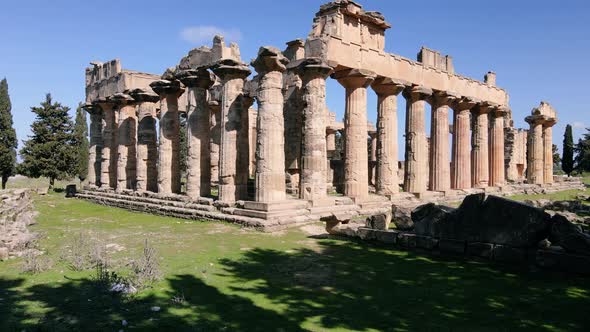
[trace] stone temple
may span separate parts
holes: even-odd
[[[77,196],[108,205],[184,218],[226,220],[265,230],[275,230],[339,214],[365,216],[400,205],[461,200],[467,194],[483,192],[499,195],[561,190],[581,185],[553,176],[552,145],[552,127],[557,121],[556,111],[544,101],[525,120],[531,125],[529,130],[514,129],[508,93],[496,85],[496,73],[488,72],[481,81],[456,74],[451,56],[423,47],[415,60],[384,52],[385,33],[391,27],[380,13],[366,10],[353,1],[339,0],[322,5],[316,15],[307,39],[288,41],[283,51],[273,47],[261,47],[255,60],[245,64],[237,44],[226,46],[222,36],[214,37],[212,47],[204,46],[192,50],[174,66],[157,75],[122,69],[120,61],[94,62],[86,70],[86,108],[91,118],[91,130],[89,185]],[[326,98],[345,98],[344,120],[340,123],[326,107]],[[367,96],[371,92],[378,96],[377,125],[367,122]],[[345,88],[345,96],[326,96],[326,79],[334,79]],[[406,99],[406,119],[397,119],[399,97]],[[181,155],[180,129],[186,132],[186,156]],[[405,134],[405,147],[398,146],[398,133],[402,129]],[[181,172],[180,161],[186,157],[186,172]],[[404,161],[397,160],[400,148],[405,150]],[[430,132],[426,131],[426,116],[431,120]]]

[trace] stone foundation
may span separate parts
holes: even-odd
[[[573,189],[585,189],[579,178],[568,178],[556,177],[556,181],[549,185],[538,185],[518,184],[480,189],[453,190],[445,192],[427,192],[419,194],[412,194],[403,192],[392,195],[389,199],[383,196],[373,195],[366,199],[355,203],[351,198],[340,196],[330,196],[326,204],[321,204],[293,198],[280,202],[267,204],[247,201],[239,201],[232,203],[217,201],[212,198],[202,198],[192,199],[185,195],[169,194],[159,194],[146,191],[142,192],[127,190],[119,192],[109,189],[100,188],[86,189],[77,193],[76,197],[101,204],[130,210],[186,219],[223,221],[240,224],[245,227],[251,227],[264,232],[271,232],[315,222],[334,213],[343,213],[354,219],[362,219],[368,216],[389,211],[393,208],[410,208],[427,203],[451,203],[461,201],[465,196],[476,193],[488,193],[500,196],[508,196],[520,194],[542,194]]]

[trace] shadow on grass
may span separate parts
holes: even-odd
[[[193,275],[174,275],[167,278],[167,291],[148,291],[144,295],[130,298],[99,291],[91,280],[71,280],[55,285],[34,285],[22,289],[23,280],[0,280],[1,301],[0,316],[0,331],[21,330],[120,330],[123,318],[136,330],[190,331],[278,331],[323,330],[331,328],[354,330],[496,330],[587,330],[589,322],[587,310],[590,299],[590,284],[588,280],[569,276],[513,271],[476,262],[456,262],[409,253],[386,250],[362,243],[321,239],[317,248],[284,252],[264,249],[249,250],[238,260],[221,260],[223,269],[216,277],[230,285],[231,295],[205,283]],[[32,312],[25,307],[29,301],[40,302],[45,312]],[[170,299],[182,293],[185,301],[174,304]],[[152,312],[151,306],[160,306],[162,311]]]

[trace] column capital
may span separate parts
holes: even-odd
[[[406,99],[417,100],[427,100],[433,94],[433,90],[424,86],[418,85],[414,85],[409,87],[408,87],[403,91],[403,95]]]
[[[495,117],[503,117],[510,112],[510,110],[507,106],[499,105],[498,106],[492,109],[491,114]]]
[[[456,102],[457,100],[461,99],[461,95],[457,93],[450,91],[446,91],[434,90],[434,91],[432,95],[432,102],[439,106],[449,106]]]
[[[371,85],[372,89],[376,92],[377,95],[384,96],[398,95],[400,93],[407,87],[411,85],[409,82],[402,80],[395,79],[383,77],[378,77],[380,78],[375,79]]]
[[[215,75],[217,75],[221,80],[226,81],[232,79],[246,79],[251,73],[251,71],[246,64],[236,61],[232,59],[221,59],[211,68]]]
[[[346,88],[367,88],[375,79],[377,75],[373,72],[368,70],[362,69],[344,69],[346,70],[337,71],[331,75],[333,79],[335,79],[342,85]]]
[[[209,71],[205,68],[198,68],[196,69],[190,69],[182,70],[178,71],[176,76],[185,86],[190,88],[195,87],[197,88],[208,89],[214,84],[216,79],[214,74]]]
[[[89,103],[85,103],[82,107],[86,112],[92,115],[101,115],[103,111],[102,110],[97,104]]]
[[[152,90],[162,98],[168,95],[174,95],[178,97],[183,94],[185,89],[181,86],[180,81],[176,80],[167,80],[161,79],[163,80],[157,80],[151,83],[150,86]]]
[[[500,107],[500,105],[492,102],[486,101],[482,101],[478,103],[477,103],[475,107],[472,110],[473,113],[480,114],[488,114],[493,112]]]
[[[92,102],[92,104],[98,107],[104,112],[105,112],[112,109],[114,105],[113,103],[108,101],[107,98],[103,97],[100,97]]]
[[[135,101],[132,97],[125,93],[117,93],[106,98],[109,101],[116,106],[120,107],[132,105],[136,102]]]
[[[305,58],[295,69],[296,74],[302,78],[307,77],[312,79],[315,78],[321,78],[325,79],[333,72],[333,68],[319,58]]]
[[[550,127],[554,125],[557,122],[555,118],[549,117],[545,115],[533,115],[525,117],[525,121],[531,125],[542,125],[545,127]]]
[[[158,101],[160,99],[158,95],[146,89],[137,88],[135,89],[130,91],[129,94],[137,103],[146,102],[150,102],[154,103]]]
[[[274,47],[266,46],[264,47],[260,47],[257,58],[251,61],[251,64],[260,75],[275,71],[282,72],[286,71],[286,66],[290,61],[284,56],[280,50]]]
[[[480,102],[478,99],[470,97],[462,97],[456,100],[450,105],[452,109],[458,112],[467,111],[471,110],[476,105]]]

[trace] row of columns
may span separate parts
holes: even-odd
[[[326,80],[330,75],[346,88],[344,175],[344,195],[361,200],[369,195],[367,139],[367,89],[370,85],[378,97],[377,135],[374,148],[377,160],[375,182],[377,194],[390,195],[398,193],[397,98],[400,93],[406,98],[406,152],[404,190],[412,193],[500,185],[504,182],[504,159],[503,110],[498,106],[400,81],[379,77],[370,71],[351,69],[336,71],[318,58],[307,58],[292,70],[301,80],[300,94],[302,118],[299,189],[299,198],[317,203],[330,201],[327,196]],[[247,112],[253,101],[244,91],[245,80],[252,73],[246,64],[229,59],[221,61],[211,68],[213,74],[205,68],[185,70],[168,79],[155,81],[150,86],[156,94],[142,90],[136,90],[97,101],[103,113],[92,111],[90,164],[93,172],[99,167],[98,152],[100,148],[100,185],[118,188],[156,191],[162,193],[180,193],[179,109],[177,100],[186,88],[188,96],[187,121],[188,158],[187,163],[186,192],[191,197],[210,196],[212,183],[211,161],[212,149],[219,148],[218,177],[220,201],[231,202],[248,199],[249,127]],[[264,46],[251,64],[258,71],[256,95],[258,103],[255,187],[255,201],[268,203],[286,201],[285,174],[285,131],[283,77],[288,61],[279,50]],[[216,113],[212,109],[208,91],[218,77],[221,84],[221,100]],[[431,146],[429,155],[425,128],[426,104],[432,104]],[[449,151],[449,109],[453,110],[453,148]],[[211,144],[212,137],[219,137],[218,145]],[[159,132],[156,136],[156,117],[159,117]],[[470,119],[473,119],[473,131],[470,139]],[[158,100],[160,112],[155,115]],[[94,125],[100,119],[102,126]]]

